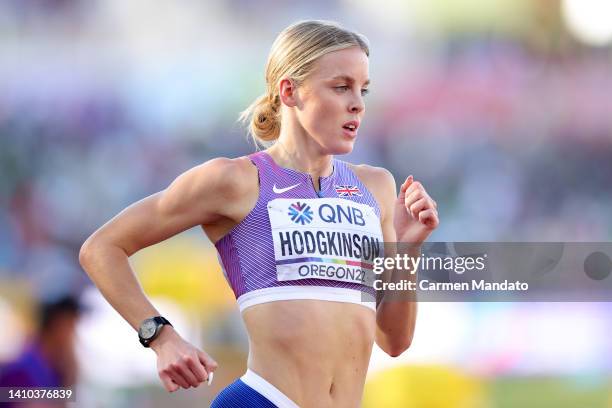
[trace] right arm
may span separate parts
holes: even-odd
[[[83,268],[106,299],[119,314],[136,330],[143,320],[159,314],[145,295],[128,261],[128,257],[139,250],[167,239],[194,226],[201,225],[213,225],[218,222],[239,221],[241,212],[239,197],[247,187],[248,177],[244,177],[245,167],[241,159],[218,158],[192,168],[175,179],[168,188],[131,205],[94,232],[84,243],[79,254],[79,260]],[[150,344],[158,356],[158,373],[167,391],[175,391],[179,387],[199,386],[218,365],[205,353],[185,342],[171,326],[165,325],[159,336]]]

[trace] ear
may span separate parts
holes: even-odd
[[[279,84],[279,97],[283,104],[289,107],[293,107],[297,105],[297,87],[295,83],[291,79],[287,78],[282,78]]]

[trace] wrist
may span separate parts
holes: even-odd
[[[138,335],[140,343],[145,347],[150,347],[150,343],[156,338],[160,335],[161,331],[165,325],[172,325],[167,319],[162,316],[155,316],[146,319],[142,321],[138,330]]]
[[[152,340],[149,344],[150,348],[154,350],[158,354],[163,345],[178,335],[174,329],[174,327],[170,325],[164,325],[155,339]]]

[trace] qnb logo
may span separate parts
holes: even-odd
[[[313,218],[313,212],[310,207],[305,203],[296,202],[290,205],[288,214],[294,223],[303,225],[311,222]]]

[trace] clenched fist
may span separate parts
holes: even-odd
[[[411,174],[402,185],[395,203],[394,220],[394,226],[396,231],[398,242],[405,242],[419,244],[425,241],[434,229],[439,225],[439,221],[437,209],[437,204],[429,195],[421,183],[414,180]]]
[[[218,365],[208,354],[192,345],[181,338],[172,326],[165,325],[157,338],[151,343],[151,347],[157,354],[157,366],[159,376],[166,390],[170,392],[174,392],[180,387],[186,389],[199,386],[203,382],[212,379],[213,372],[217,369]]]

